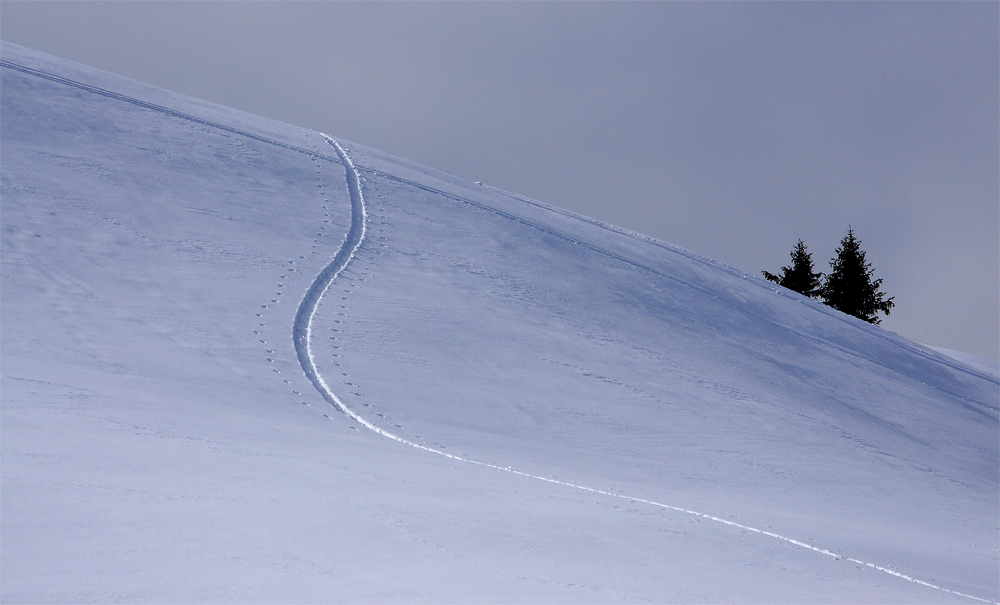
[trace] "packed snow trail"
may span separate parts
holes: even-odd
[[[352,208],[351,223],[346,240],[334,258],[317,276],[305,294],[296,313],[293,325],[293,342],[299,362],[308,378],[324,398],[337,409],[375,430],[374,426],[367,425],[360,417],[341,402],[326,384],[316,368],[311,349],[311,332],[312,320],[319,302],[331,283],[347,265],[364,238],[366,226],[366,212],[358,175],[350,159],[339,144],[327,135],[320,133],[335,150],[345,168]]]
[[[320,301],[331,284],[350,262],[365,236],[367,215],[358,172],[350,158],[338,142],[327,135],[320,133],[335,150],[345,170],[352,208],[352,220],[345,242],[332,261],[321,271],[305,294],[297,311],[293,327],[293,340],[299,361],[307,377],[324,399],[337,409],[366,428],[382,436],[408,446],[461,462],[476,465],[591,493],[646,504],[663,509],[683,513],[775,539],[836,559],[867,567],[919,585],[985,603],[991,601],[929,583],[875,564],[848,557],[783,535],[745,525],[704,513],[650,500],[589,487],[529,473],[514,469],[458,456],[407,440],[370,422],[342,402],[326,383],[316,366],[311,347],[312,321]]]

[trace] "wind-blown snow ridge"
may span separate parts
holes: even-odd
[[[666,510],[683,513],[775,539],[839,560],[855,563],[919,585],[985,603],[992,601],[956,591],[921,580],[885,567],[846,556],[776,533],[738,523],[705,513],[655,501],[603,490],[521,471],[511,468],[454,455],[403,438],[372,423],[342,402],[328,385],[318,370],[311,349],[312,321],[319,303],[334,279],[347,267],[365,237],[367,216],[358,170],[339,143],[327,135],[320,133],[335,150],[345,168],[352,209],[352,221],[345,242],[334,258],[317,276],[304,296],[297,311],[293,327],[293,340],[299,361],[307,377],[324,399],[337,409],[366,428],[382,436],[408,446],[458,461],[595,494],[646,504]],[[537,227],[541,227],[518,217],[509,216],[513,219]],[[403,179],[377,171],[370,171],[397,180]],[[414,186],[430,190],[425,186],[410,182]],[[456,196],[433,190],[449,197]],[[461,201],[478,205],[463,198]]]

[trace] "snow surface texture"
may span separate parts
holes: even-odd
[[[1000,379],[1000,363],[992,360],[963,352],[941,347],[924,345],[942,354],[955,359],[979,371],[996,378]]]
[[[485,601],[566,602],[974,602],[999,600],[998,385],[997,377],[690,252],[343,141],[188,98],[4,43],[2,50],[2,454],[0,598],[3,602]]]

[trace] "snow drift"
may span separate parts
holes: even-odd
[[[440,601],[967,602],[998,601],[998,381],[995,376],[684,249],[324,135],[206,103],[4,43],[0,66],[2,105],[2,596],[3,602]]]

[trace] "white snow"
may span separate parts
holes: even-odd
[[[2,47],[0,169],[2,173],[2,426],[0,598],[3,602],[224,602],[273,601],[352,602],[971,602],[1000,600],[997,375],[886,332],[686,250],[324,135],[201,102],[5,43]]]
[[[928,345],[925,345],[937,352],[954,359],[969,366],[975,370],[987,374],[996,378],[1000,378],[1000,364],[992,360],[952,349]]]

